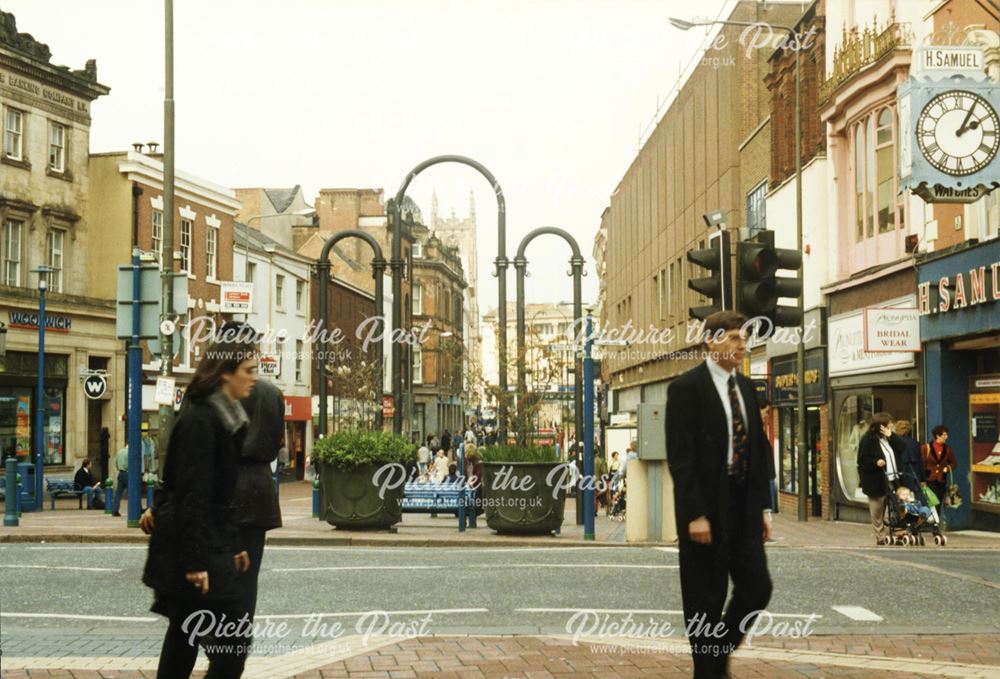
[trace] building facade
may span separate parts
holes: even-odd
[[[81,71],[51,64],[49,47],[18,31],[12,14],[0,12],[0,260],[0,324],[7,326],[6,356],[0,356],[0,451],[3,457],[15,456],[20,461],[32,461],[35,452],[39,332],[39,266],[53,268],[47,276],[47,308],[43,406],[43,464],[53,471],[69,471],[88,455],[100,464],[102,450],[107,451],[106,437],[118,436],[118,402],[113,396],[122,394],[122,373],[115,370],[115,359],[121,348],[114,334],[114,305],[96,295],[87,287],[87,275],[95,262],[88,247],[95,224],[88,216],[90,193],[88,160],[92,102],[111,90],[97,81],[96,61],[90,60]],[[88,400],[83,393],[81,370],[108,370],[110,386],[103,400]]]

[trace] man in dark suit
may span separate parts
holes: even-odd
[[[696,679],[728,676],[728,660],[757,615],[768,603],[772,588],[763,545],[770,538],[771,480],[774,476],[772,448],[765,434],[752,382],[737,371],[746,354],[745,317],[737,312],[725,311],[708,316],[704,329],[706,361],[674,380],[668,388],[666,427],[668,464],[673,479],[683,605]],[[723,614],[730,576],[734,584],[733,595]]]
[[[90,470],[91,463],[89,459],[84,459],[80,469],[75,473],[74,481],[76,489],[84,491],[87,498],[87,509],[91,508],[95,497],[99,500],[103,500],[103,493],[100,482],[95,480]]]

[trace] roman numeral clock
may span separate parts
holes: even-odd
[[[948,175],[962,177],[982,170],[994,159],[1000,146],[998,134],[1000,119],[990,102],[974,92],[959,90],[952,90],[937,95],[926,104],[917,119],[916,134],[919,151],[931,166]]]
[[[925,48],[918,52],[911,68],[911,78],[900,86],[898,93],[900,191],[907,187],[928,203],[968,203],[976,201],[996,188],[1000,183],[1000,86],[987,79],[982,64],[982,48],[968,47]],[[957,61],[972,67],[951,70],[934,67],[939,63],[953,63]]]

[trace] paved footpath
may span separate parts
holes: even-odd
[[[620,547],[625,545],[625,524],[598,514],[595,523],[596,541],[583,541],[583,527],[575,524],[575,503],[572,497],[567,499],[562,530],[559,536],[505,536],[494,533],[480,516],[477,528],[459,532],[455,517],[446,513],[433,518],[425,514],[406,514],[393,531],[369,532],[336,530],[324,521],[312,519],[312,484],[305,481],[282,483],[280,497],[284,526],[268,533],[268,544],[295,546],[391,546],[434,547],[594,546],[603,545]],[[0,527],[0,542],[108,542],[146,543],[146,538],[138,528],[127,528],[125,518],[117,518],[99,511],[78,510],[76,498],[57,500],[55,512],[47,504],[43,512],[22,514],[19,527]],[[775,546],[843,549],[874,548],[870,527],[859,523],[835,522],[814,518],[806,522],[799,522],[794,514],[782,513],[775,516]],[[986,534],[973,531],[950,532],[947,549],[1000,549],[1000,534]],[[940,549],[930,545],[919,549]]]
[[[643,677],[684,677],[692,674],[686,644],[677,640],[646,641],[617,639],[595,640],[574,644],[571,638],[526,636],[510,637],[449,637],[361,640],[350,638],[313,646],[276,659],[252,658],[244,675],[248,679],[299,679],[436,677],[443,679],[546,679],[578,677],[620,678]],[[967,635],[927,637],[896,635],[873,639],[845,636],[813,637],[806,639],[757,638],[752,649],[740,649],[730,666],[734,677],[762,678],[835,677],[862,679],[903,677],[953,677],[1000,678],[1000,639],[995,635]],[[138,668],[135,661],[103,659],[95,658],[75,661],[61,660],[61,669],[46,669],[43,663],[32,664],[32,670],[4,667],[4,679],[28,677],[59,677],[77,679],[134,679],[155,677],[155,661],[144,660]],[[194,676],[202,677],[206,662],[201,658]]]

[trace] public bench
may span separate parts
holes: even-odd
[[[56,479],[46,478],[47,489],[49,493],[52,511],[55,509],[55,500],[59,497],[77,497],[79,508],[83,510],[83,499],[86,494],[84,490],[77,488],[74,480],[62,479]]]
[[[405,484],[404,497],[401,503],[401,511],[405,513],[429,513],[435,518],[438,512],[454,512],[458,518],[460,532],[464,532],[467,522],[470,527],[476,528],[476,513],[474,504],[475,490],[470,489],[464,477],[460,477],[458,481],[449,483],[427,483],[409,482]]]

